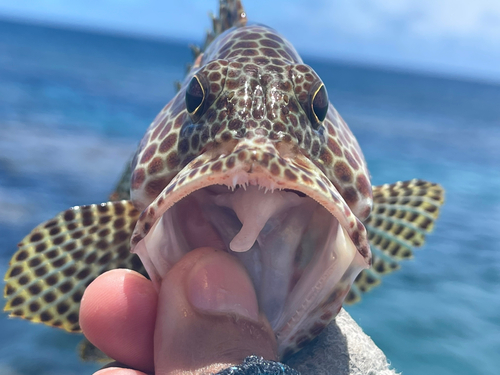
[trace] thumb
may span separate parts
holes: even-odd
[[[242,362],[245,357],[253,354],[272,360],[277,359],[277,346],[274,334],[264,314],[259,313],[257,298],[248,274],[238,260],[227,253],[210,248],[201,248],[188,253],[164,278],[160,288],[154,340],[155,374],[160,375],[178,373],[194,374],[213,373]]]

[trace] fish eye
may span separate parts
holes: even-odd
[[[187,110],[190,115],[198,115],[202,108],[205,100],[206,93],[198,77],[194,76],[191,80],[186,90],[186,98],[185,96],[186,106]]]
[[[328,97],[326,89],[322,82],[313,92],[311,102],[311,114],[310,119],[313,125],[313,128],[317,130],[319,128],[320,124],[326,117],[328,109]]]

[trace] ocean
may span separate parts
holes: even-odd
[[[500,363],[500,85],[422,75],[340,63],[305,56],[305,60],[324,79],[331,101],[350,126],[364,151],[375,185],[416,178],[438,182],[446,188],[446,201],[434,232],[413,260],[404,262],[400,271],[385,277],[381,285],[363,297],[361,303],[347,308],[356,321],[385,353],[393,366],[405,375],[427,374],[432,375],[499,374]],[[185,43],[136,39],[0,21],[0,274],[4,274],[17,243],[37,224],[74,205],[104,202],[149,123],[174,94],[174,81],[182,79],[191,54]],[[75,350],[82,337],[17,319],[9,319],[4,313],[0,315],[0,374],[10,375],[89,374],[100,366],[81,362]]]

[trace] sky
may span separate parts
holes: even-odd
[[[243,0],[249,21],[268,25],[274,28],[291,41],[302,54],[312,56],[370,65],[380,65],[401,70],[417,70],[441,75],[456,76],[500,83],[500,0],[247,0]],[[9,18],[131,35],[139,35],[148,37],[199,41],[203,40],[203,32],[210,27],[207,11],[216,12],[217,0],[0,0],[0,18]]]

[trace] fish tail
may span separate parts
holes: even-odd
[[[140,261],[135,254],[130,253],[130,237],[140,213],[129,200],[114,202],[74,207],[60,213],[53,218],[39,225],[18,244],[18,250],[13,256],[5,276],[4,295],[7,301],[3,310],[10,313],[10,317],[18,317],[56,327],[72,332],[80,332],[79,319],[80,300],[86,287],[99,275],[108,270],[116,268],[130,268],[145,273]]]
[[[381,277],[400,268],[399,261],[413,258],[413,248],[420,247],[424,244],[426,235],[432,231],[435,221],[439,215],[440,208],[444,201],[444,190],[440,185],[422,180],[415,179],[409,181],[397,182],[393,184],[387,184],[373,187],[373,209],[371,215],[363,222],[366,228],[373,257],[372,262],[372,268],[361,272],[356,279],[354,285],[346,299],[346,303],[354,303],[360,301],[362,293],[367,292],[380,283]]]

